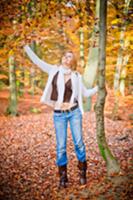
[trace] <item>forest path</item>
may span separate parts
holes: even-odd
[[[131,181],[133,180],[132,172],[133,150],[133,137],[130,120],[116,120],[114,121],[109,118],[105,117],[106,137],[110,148],[119,161],[123,171],[119,176],[115,176],[111,178],[107,177],[105,163],[100,155],[96,140],[96,131],[95,114],[93,111],[87,112],[83,115],[83,134],[86,150],[88,166],[87,177],[87,185],[83,186],[79,186],[78,177],[77,159],[75,154],[70,129],[68,126],[68,139],[67,143],[68,161],[68,173],[69,183],[67,188],[59,191],[58,186],[59,177],[58,176],[58,170],[55,163],[56,159],[56,147],[55,134],[53,122],[53,114],[51,109],[45,106],[40,106],[39,100],[40,96],[37,96],[31,99],[32,98],[21,98],[19,110],[21,111],[21,115],[17,117],[4,116],[4,114],[1,114],[0,119],[0,199],[3,200],[57,200],[55,199],[64,200],[81,200],[85,199],[98,200],[106,199],[111,200],[127,200],[132,199],[132,185]],[[35,106],[42,110],[39,114],[32,113],[28,110],[28,106]]]

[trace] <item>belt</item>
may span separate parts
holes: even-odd
[[[77,107],[78,109],[78,104],[74,106],[69,109],[65,110],[54,110],[55,113],[61,113],[70,112],[76,109]]]

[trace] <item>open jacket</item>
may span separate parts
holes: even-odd
[[[52,65],[47,63],[39,58],[31,49],[27,44],[24,48],[24,49],[30,58],[33,62],[35,64],[42,70],[47,73],[48,73],[48,79],[46,85],[44,89],[43,94],[40,99],[40,102],[51,106],[53,107],[55,102],[56,101],[54,101],[50,99],[52,90],[52,82],[53,78],[58,71],[60,71],[60,67],[62,66]],[[72,71],[74,78],[75,76],[74,92],[76,97],[78,101],[79,107],[83,115],[84,112],[83,107],[83,96],[86,97],[92,96],[93,95],[97,92],[98,88],[97,86],[91,89],[87,89],[84,85],[83,83],[81,74],[75,71],[73,73]],[[60,86],[61,88],[61,84],[62,84],[61,82]]]

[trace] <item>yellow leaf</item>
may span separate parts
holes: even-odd
[[[16,75],[19,76],[21,76],[21,71],[16,71]]]
[[[121,19],[115,19],[110,23],[113,25],[118,23],[121,22]]]
[[[9,52],[9,56],[12,56],[14,53],[15,52],[11,49]]]
[[[20,8],[23,10],[25,10],[25,7],[23,6]]]

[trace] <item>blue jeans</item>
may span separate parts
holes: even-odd
[[[79,108],[77,108],[74,110],[69,112],[55,113],[54,111],[53,120],[54,118],[54,123],[56,135],[56,162],[57,166],[59,166],[66,165],[68,162],[66,149],[67,145],[67,130],[68,122],[70,123],[70,127],[73,141],[74,142],[75,152],[78,160],[82,162],[86,161],[86,153],[85,146],[83,142],[82,131],[82,116],[81,112]]]

